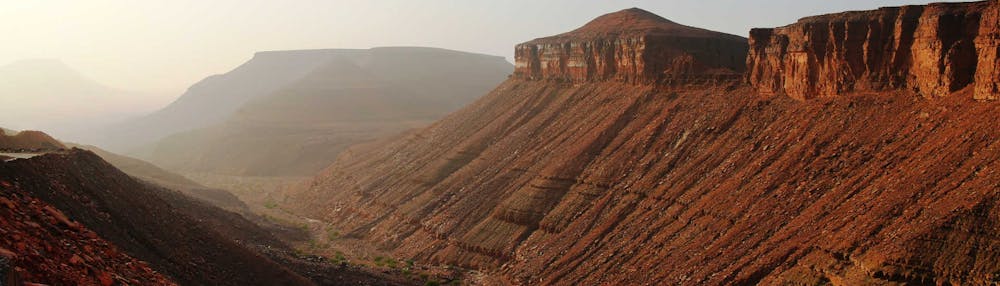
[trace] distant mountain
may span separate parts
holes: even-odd
[[[511,73],[513,66],[501,57],[432,48],[394,47],[358,51],[328,50],[329,59],[301,78],[265,95],[247,102],[224,122],[210,127],[177,134],[159,141],[145,158],[168,169],[241,175],[310,175],[329,164],[346,146],[390,135],[431,122],[487,93]],[[317,54],[321,51],[288,51],[273,54]]]
[[[148,101],[142,94],[113,88],[101,84],[89,78],[58,60],[46,59],[20,61],[0,66],[0,106],[0,122],[9,128],[45,130],[63,139],[78,141],[83,140],[92,140],[97,128],[144,112],[142,107],[148,105]]]
[[[337,55],[362,53],[364,50],[305,50],[284,52],[258,52],[250,60],[231,71],[224,74],[210,76],[193,85],[173,103],[151,114],[113,126],[103,134],[103,138],[92,143],[113,151],[122,152],[158,140],[175,133],[204,127],[221,122],[232,114],[246,102],[270,93],[305,76]]]

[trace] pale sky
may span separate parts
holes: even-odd
[[[751,27],[771,27],[789,24],[801,17],[825,13],[932,2],[919,0],[666,0],[644,1],[547,0],[500,0],[496,1],[440,0],[405,1],[347,0],[280,1],[271,0],[0,0],[0,65],[21,59],[44,58],[59,59],[99,82],[120,89],[151,92],[174,98],[193,83],[209,75],[226,72],[250,58],[255,51],[322,48],[366,48],[378,46],[430,46],[505,56],[512,62],[513,45],[531,39],[569,31],[602,14],[632,7],[643,8],[679,23],[745,36]]]

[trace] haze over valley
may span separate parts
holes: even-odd
[[[0,102],[0,285],[994,285],[1000,282],[1000,116],[1000,1],[722,1],[543,2],[393,1],[96,1],[0,3],[0,38]]]

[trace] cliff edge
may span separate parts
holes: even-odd
[[[753,29],[750,33],[750,54],[747,60],[747,80],[762,94],[784,94],[800,100],[834,96],[848,93],[899,90],[911,90],[925,97],[946,96],[970,87],[975,99],[998,99],[999,92],[1000,73],[997,69],[1000,38],[1000,5],[996,0],[964,3],[938,3],[920,6],[889,7],[871,11],[848,12],[804,18],[794,24],[778,28]]]

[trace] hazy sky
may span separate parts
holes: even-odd
[[[456,0],[389,1],[359,0],[268,1],[262,0],[141,0],[0,0],[0,65],[20,59],[37,58],[59,59],[94,79],[116,88],[157,92],[174,98],[191,84],[208,75],[225,72],[250,58],[254,51],[319,48],[366,48],[376,46],[403,45],[432,46],[506,56],[512,61],[513,46],[519,42],[568,31],[599,15],[631,7],[643,8],[680,23],[745,36],[751,27],[770,27],[790,24],[800,17],[824,13],[931,2],[923,0],[668,0],[644,1],[546,0],[508,0],[486,1]]]

